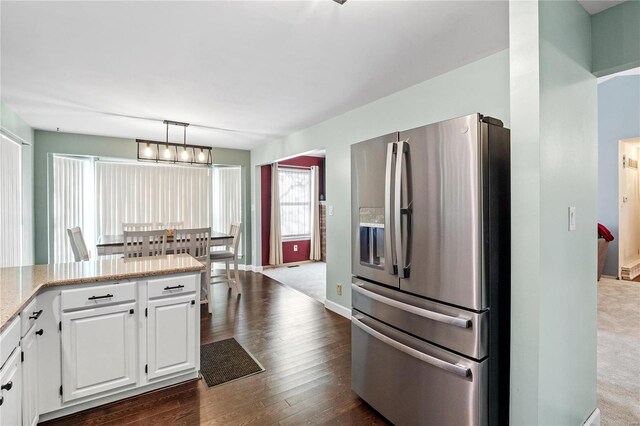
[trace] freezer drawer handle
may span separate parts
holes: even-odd
[[[432,356],[428,355],[410,347],[400,343],[371,328],[360,321],[354,316],[352,316],[352,323],[366,333],[386,344],[404,353],[429,364],[447,371],[464,378],[468,378],[471,377],[472,373],[471,369],[457,364],[452,364]]]
[[[407,304],[378,294],[364,288],[359,284],[355,283],[352,287],[356,292],[377,301],[404,311],[413,314],[429,319],[466,329],[471,327],[472,323],[471,319],[463,317],[455,317],[431,311]]]

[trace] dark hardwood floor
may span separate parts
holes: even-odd
[[[201,326],[201,344],[233,337],[249,351],[266,368],[264,372],[208,389],[202,380],[192,382],[153,392],[79,413],[47,423],[53,425],[219,425],[299,425],[303,424],[362,425],[388,424],[378,414],[352,392],[350,386],[350,321],[325,309],[320,303],[261,274],[241,272],[242,292],[240,298],[224,284],[216,285],[213,296],[215,301],[213,317],[206,314],[206,307],[202,305]]]

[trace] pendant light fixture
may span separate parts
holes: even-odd
[[[187,144],[186,135],[186,129],[189,125],[189,123],[180,122],[168,120],[163,120],[166,127],[166,138],[164,142],[136,139],[138,146],[137,157],[139,161],[167,162],[174,163],[182,163],[212,166],[212,147]],[[183,127],[183,144],[169,142],[169,125],[179,126]]]

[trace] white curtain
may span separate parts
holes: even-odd
[[[22,206],[21,145],[2,135],[0,139],[0,267],[22,266],[22,246],[23,242],[22,223]]]
[[[232,222],[242,222],[242,170],[240,166],[213,166],[212,217],[212,229],[219,232],[228,233]],[[239,254],[242,255],[243,249],[242,238],[239,247]]]
[[[278,163],[273,163],[271,169],[271,207],[270,230],[270,241],[269,264],[274,265],[281,265],[283,260],[282,249],[281,224],[280,219],[280,202],[279,179]]]
[[[91,158],[73,157],[67,157],[54,155],[53,160],[53,243],[53,263],[73,262],[74,258],[66,230],[77,226],[81,228],[86,245],[91,257],[95,257],[94,220],[94,196],[92,162]]]
[[[319,200],[320,196],[319,192],[319,168],[316,166],[311,166],[311,227],[310,250],[310,260],[314,260],[318,261],[321,260],[320,222],[319,205]]]
[[[167,166],[163,165],[98,161],[96,165],[96,199],[97,231],[98,235],[116,235],[122,233],[122,224],[128,222],[172,222],[183,221],[185,228],[210,227],[212,191],[211,169],[199,167]]]

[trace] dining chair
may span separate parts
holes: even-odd
[[[151,223],[123,223],[122,225],[123,231],[123,235],[125,231],[150,231],[159,228],[154,228],[154,225]]]
[[[179,229],[184,228],[184,221],[177,221],[175,222],[158,222],[154,223],[154,229]]]
[[[223,251],[212,251],[210,254],[211,263],[220,262],[224,262],[225,264],[226,274],[213,274],[211,277],[210,286],[217,283],[226,281],[231,288],[231,282],[234,282],[239,295],[241,292],[238,269],[238,248],[240,239],[241,227],[241,222],[235,222],[231,224],[229,235],[233,236],[232,243]],[[233,262],[234,278],[231,277],[230,262]],[[222,280],[215,281],[216,278],[222,278]]]
[[[151,230],[149,231],[124,231],[124,258],[133,258],[153,256],[160,256],[165,255],[167,239],[167,230]]]
[[[201,286],[201,294],[206,295],[209,306],[211,306],[211,301],[210,292],[208,287],[211,277],[210,245],[211,241],[211,228],[197,228],[193,229],[175,229],[173,239],[173,250],[174,254],[189,254],[197,260],[204,264],[206,268],[202,275]]]
[[[76,262],[80,261],[89,260],[90,256],[80,227],[75,227],[66,230],[69,238],[74,258]]]

